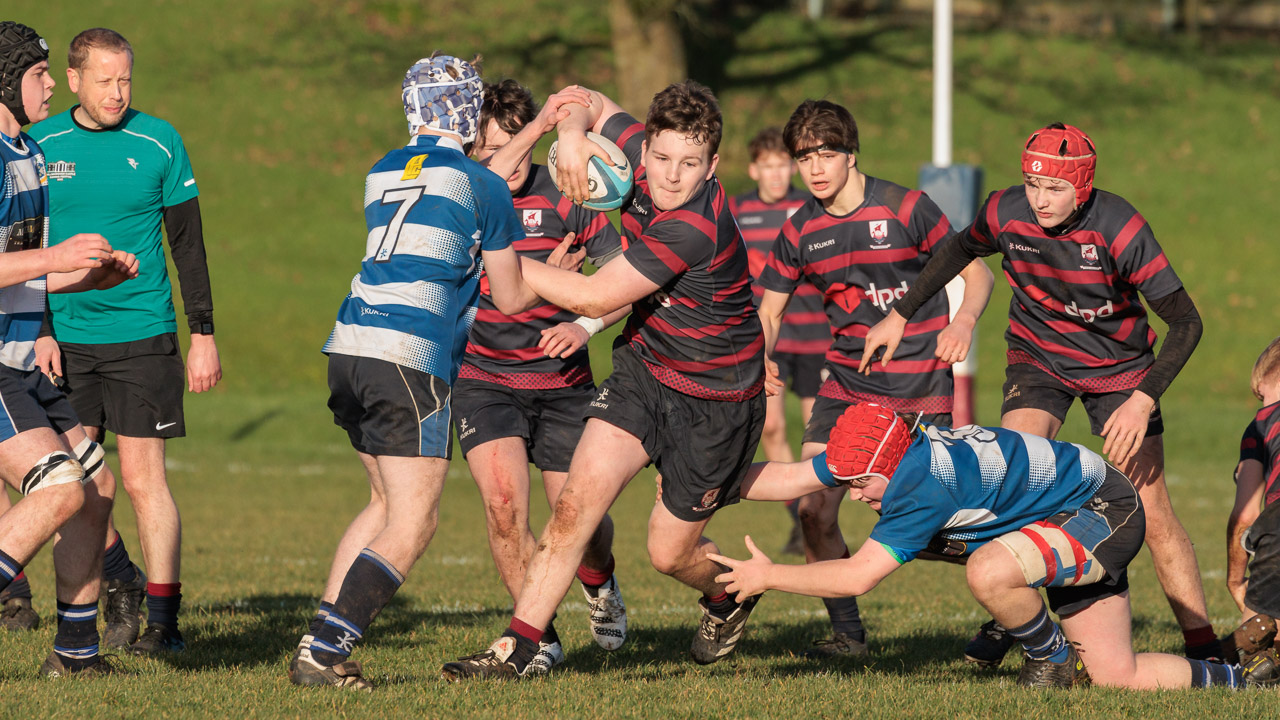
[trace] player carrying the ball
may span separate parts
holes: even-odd
[[[1159,581],[1181,627],[1188,657],[1222,658],[1222,651],[1210,623],[1196,558],[1187,532],[1174,513],[1164,478],[1163,425],[1158,400],[1190,357],[1203,331],[1197,310],[1142,215],[1120,196],[1093,188],[1097,155],[1093,141],[1076,127],[1055,123],[1031,133],[1022,150],[1023,184],[991,193],[971,226],[943,243],[910,290],[867,336],[859,370],[868,373],[878,348],[885,348],[881,363],[889,372],[908,321],[972,259],[1002,253],[1002,266],[1013,291],[1009,312],[1008,359],[1000,426],[1054,439],[1076,397],[1084,405],[1093,433],[1105,437],[1104,454],[1137,485],[1148,513],[1146,537]],[[965,650],[967,659],[981,665],[997,665],[1013,641],[997,623],[987,623]],[[1170,328],[1158,356],[1142,297]]]
[[[613,371],[588,409],[586,425],[571,462],[567,479],[531,560],[509,628],[487,650],[444,665],[446,679],[525,675],[559,603],[567,591],[597,525],[622,490],[641,469],[654,462],[662,476],[661,495],[650,516],[647,548],[653,567],[700,592],[703,617],[690,649],[696,663],[713,663],[733,650],[756,600],[734,601],[715,578],[720,568],[705,556],[717,548],[701,534],[715,511],[739,500],[739,487],[753,459],[764,418],[762,332],[753,305],[746,248],[728,207],[728,199],[715,174],[723,121],[713,93],[693,80],[671,85],[656,95],[643,125],[601,94],[592,92],[589,108],[569,104],[569,116],[559,123],[558,178],[565,193],[578,201],[588,198],[586,168],[588,157],[605,152],[584,137],[592,129],[623,149],[635,171],[635,186],[623,215],[626,251],[591,276],[558,271],[524,260],[525,281],[548,302],[587,317],[601,317],[630,303],[634,309],[613,351]],[[519,154],[531,147],[511,141],[505,149]]]
[[[908,561],[920,557],[963,559],[972,596],[1025,648],[1018,684],[1031,687],[1069,687],[1087,682],[1136,689],[1245,686],[1240,667],[1155,653],[1133,653],[1127,567],[1142,546],[1145,523],[1142,499],[1127,476],[1084,447],[1023,432],[970,425],[955,430],[904,420],[892,411],[868,402],[847,409],[832,431],[826,451],[808,464],[756,464],[742,488],[747,499],[783,501],[818,488],[846,486],[851,497],[866,503],[881,516],[853,557],[798,566],[775,565],[746,537],[750,558],[742,561],[714,554],[711,558],[729,569],[717,578],[743,601],[771,589],[820,597],[861,596]],[[1061,624],[1052,621],[1038,591],[1042,587]]]

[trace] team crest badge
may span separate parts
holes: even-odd
[[[47,170],[48,178],[57,181],[74,178],[76,174],[76,163],[60,160],[52,163],[47,166]]]
[[[542,209],[530,209],[522,211],[522,220],[523,224],[526,229],[535,229],[541,226],[542,213]]]
[[[873,240],[883,240],[887,238],[888,232],[886,220],[870,221],[870,235]]]
[[[1081,248],[1082,256],[1085,261],[1091,263],[1098,262],[1098,255],[1096,245],[1092,244],[1084,244]]]
[[[720,490],[721,489],[718,488],[707,491],[702,497],[701,502],[701,509],[709,509],[715,506]]]

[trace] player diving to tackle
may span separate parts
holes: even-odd
[[[1133,653],[1127,567],[1144,542],[1145,518],[1141,497],[1128,477],[1085,447],[1012,430],[974,426],[950,429],[905,420],[883,407],[864,402],[846,410],[833,430],[826,451],[808,464],[755,464],[742,488],[746,499],[783,501],[822,487],[846,486],[851,496],[881,514],[867,541],[849,558],[796,566],[774,564],[746,537],[749,560],[710,555],[728,570],[716,578],[744,600],[771,589],[820,597],[863,595],[910,559],[941,556],[965,560],[967,581],[974,598],[1023,645],[1025,659],[1017,682],[1029,687],[1068,687],[1085,682],[1136,689],[1245,686],[1240,667],[1155,653]],[[1052,621],[1038,591],[1042,587],[1061,624]]]

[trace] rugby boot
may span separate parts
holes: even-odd
[[[627,623],[626,607],[616,579],[616,575],[611,575],[608,581],[598,589],[595,595],[583,585],[583,590],[589,609],[589,624],[592,635],[599,646],[610,651],[620,648],[625,643]]]
[[[185,650],[185,641],[180,631],[162,624],[150,623],[142,634],[138,641],[129,646],[129,651],[136,655],[158,655],[168,653],[178,653]]]
[[[964,660],[983,668],[994,668],[1000,664],[1009,650],[1016,643],[1016,639],[999,623],[992,619],[981,626],[978,632],[966,645],[964,649]]]
[[[816,659],[838,657],[854,657],[868,654],[867,642],[857,640],[851,635],[841,632],[834,632],[831,637],[820,640],[814,642],[812,647],[801,653],[805,658]]]
[[[531,676],[548,674],[552,669],[564,661],[565,655],[560,642],[540,642],[539,651],[530,662],[526,669],[525,674]]]
[[[369,692],[373,689],[372,683],[362,677],[362,668],[359,662],[348,660],[333,666],[322,665],[313,658],[309,644],[304,647],[301,643],[291,658],[288,675],[293,684],[301,686],[329,686]]]
[[[39,617],[32,607],[31,598],[21,597],[9,597],[3,601],[3,607],[0,611],[0,628],[10,631],[26,631],[38,629],[40,621]]]
[[[105,628],[103,642],[108,648],[127,649],[138,640],[142,617],[140,609],[146,594],[147,576],[135,566],[133,579],[128,581],[112,580],[106,582],[103,596]]]
[[[1271,649],[1277,635],[1277,626],[1275,620],[1268,615],[1256,614],[1240,625],[1231,635],[1231,639],[1236,651],[1235,656],[1229,656],[1231,660],[1239,662],[1242,666],[1247,665],[1254,656],[1265,650]]]
[[[1253,655],[1249,661],[1242,666],[1244,680],[1248,686],[1262,687],[1274,685],[1280,680],[1280,663],[1274,650],[1269,648]]]
[[[1068,655],[1061,663],[1046,659],[1038,660],[1024,657],[1024,663],[1017,679],[1018,686],[1038,688],[1062,688],[1081,687],[1090,684],[1090,678],[1074,646],[1068,643]]]
[[[451,682],[458,682],[463,680],[488,678],[507,679],[518,679],[528,672],[529,666],[519,669],[512,657],[516,653],[517,639],[509,635],[504,635],[496,640],[488,649],[480,653],[462,657],[457,660],[445,664],[442,669],[442,679]]]
[[[66,678],[70,677],[85,678],[92,678],[115,674],[125,674],[126,672],[119,664],[114,655],[99,655],[96,662],[86,667],[76,670],[69,669],[63,664],[62,657],[52,650],[41,666],[39,672],[41,676],[52,678]]]
[[[692,659],[697,663],[705,665],[715,663],[732,652],[743,635],[750,614],[762,596],[757,594],[743,601],[728,617],[721,619],[712,614],[704,598],[700,598],[699,605],[702,611],[702,616],[698,630],[693,639],[691,650]]]

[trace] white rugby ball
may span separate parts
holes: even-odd
[[[599,134],[588,132],[585,136],[605,150],[612,160],[612,164],[592,155],[588,164],[588,186],[590,197],[582,204],[588,208],[599,211],[619,209],[630,193],[634,183],[633,172],[625,153],[615,144]],[[558,140],[552,144],[548,154],[547,166],[553,180],[559,185],[556,168],[558,144]]]

